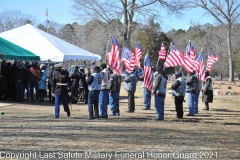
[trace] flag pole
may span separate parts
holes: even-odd
[[[156,65],[156,69],[158,66],[159,58],[158,56],[157,64]]]
[[[158,66],[159,60],[159,56],[158,57],[157,64],[156,65],[156,69]],[[161,48],[160,46],[160,50],[161,52]],[[162,44],[161,47],[163,44],[162,42]],[[159,53],[158,52],[158,54],[159,54]]]
[[[108,52],[109,45],[111,37],[111,33],[110,35],[106,45],[106,49],[105,58],[105,62],[107,62],[109,66],[109,63],[110,62],[108,62],[106,57]]]
[[[164,61],[166,61],[166,57],[167,57],[170,51],[170,47],[169,46],[167,53],[166,53]],[[163,70],[165,70],[165,67],[163,66],[164,67]],[[171,41],[170,44],[172,43]],[[157,69],[157,66],[156,67]]]
[[[47,17],[47,34],[48,32],[48,21],[49,23],[48,18],[48,9],[47,9],[45,14]]]

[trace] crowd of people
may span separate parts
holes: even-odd
[[[22,61],[14,61],[12,65],[11,63],[4,60],[1,63],[0,87],[0,100],[6,100],[11,99],[9,100],[20,102],[24,101],[24,97],[25,91],[26,89],[27,101],[31,100],[32,102],[37,101],[44,101],[44,97],[46,88],[44,85],[46,85],[46,66],[44,65],[38,66],[38,62],[32,62],[32,64],[30,64],[27,60],[24,64]],[[36,91],[35,97],[34,95],[34,91]]]
[[[156,121],[164,121],[164,109],[166,94],[168,77],[163,68],[161,67],[152,67],[153,79],[153,83],[152,90],[148,90],[144,83],[144,76],[138,77],[136,74],[135,69],[124,77],[118,74],[103,62],[100,67],[92,63],[91,68],[85,68],[76,66],[71,74],[65,69],[62,68],[62,64],[57,64],[54,66],[50,66],[48,72],[46,72],[46,65],[43,64],[38,67],[38,62],[32,62],[32,64],[26,61],[25,64],[21,61],[16,61],[12,64],[3,60],[1,64],[0,89],[0,100],[9,100],[20,102],[24,101],[24,96],[26,91],[26,101],[31,101],[33,104],[35,101],[44,102],[46,94],[46,87],[48,90],[48,96],[50,102],[54,103],[55,107],[55,118],[59,118],[60,108],[61,102],[68,117],[70,116],[69,102],[76,104],[80,102],[88,104],[89,120],[102,118],[106,119],[110,116],[120,116],[120,111],[119,102],[121,85],[124,80],[125,83],[124,88],[128,94],[128,113],[134,113],[135,109],[135,102],[134,95],[136,91],[136,86],[138,81],[142,81],[144,104],[143,110],[151,110],[151,98],[154,97],[154,105],[156,112]],[[209,110],[209,103],[211,103],[213,99],[212,82],[209,72],[205,72],[205,77],[206,79],[202,87],[202,82],[198,78],[198,77],[194,70],[192,73],[188,73],[186,80],[182,77],[182,73],[180,71],[175,74],[175,81],[171,87],[174,99],[176,112],[176,118],[181,119],[183,118],[183,105],[185,94],[187,94],[189,112],[186,116],[193,116],[198,113],[198,101],[200,92],[202,91],[202,100],[205,104],[205,110]],[[108,115],[108,105],[112,113]]]

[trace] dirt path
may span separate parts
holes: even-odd
[[[109,117],[109,119],[91,120],[87,120],[88,114],[87,109],[87,105],[72,105],[71,117],[67,117],[61,106],[60,119],[54,119],[54,105],[47,102],[39,102],[35,104],[27,103],[0,102],[0,111],[4,111],[5,115],[0,115],[0,147],[1,159],[10,159],[10,157],[21,159],[86,159],[90,158],[99,159],[208,159],[240,159],[240,140],[239,136],[240,126],[240,95],[234,95],[231,96],[223,95],[214,96],[214,103],[210,105],[210,111],[202,111],[203,105],[200,99],[199,106],[200,113],[193,117],[185,117],[182,121],[175,119],[175,112],[173,100],[170,93],[167,96],[165,106],[165,122],[154,121],[155,115],[152,98],[152,109],[147,111],[142,110],[143,106],[142,90],[139,83],[136,95],[136,113],[125,113],[127,106],[126,92],[122,89],[120,106],[121,112],[121,117]],[[188,113],[187,103],[184,103],[184,116]],[[220,90],[226,90],[223,86]]]

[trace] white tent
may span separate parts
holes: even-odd
[[[29,24],[4,32],[0,33],[0,37],[1,37],[17,45],[30,51],[39,56],[40,56],[41,61],[45,61],[49,60],[57,62],[61,62],[69,60],[82,60],[99,61],[101,58],[101,56],[96,54],[91,53],[85,50],[73,45],[58,38],[39,29]]]

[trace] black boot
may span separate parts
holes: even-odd
[[[205,108],[202,110],[209,110],[209,106],[208,102],[205,102]]]

